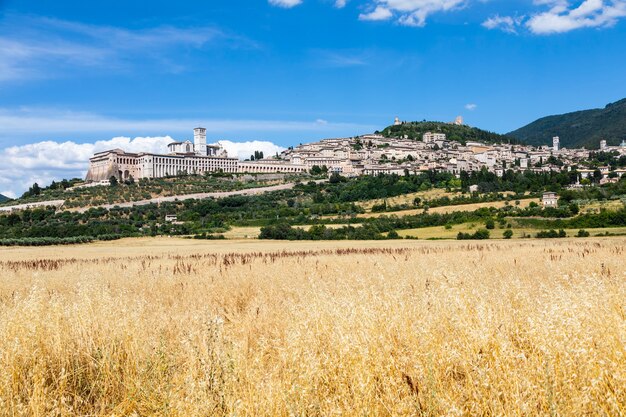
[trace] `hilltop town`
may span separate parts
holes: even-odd
[[[326,166],[331,171],[347,176],[387,174],[414,174],[429,171],[446,172],[458,175],[463,171],[469,172],[480,171],[483,167],[501,177],[506,170],[521,171],[531,171],[536,173],[576,169],[581,175],[581,179],[588,178],[594,174],[595,169],[586,169],[585,165],[593,152],[584,148],[574,149],[561,148],[558,136],[553,139],[553,146],[530,146],[522,144],[469,142],[463,143],[448,139],[444,133],[425,132],[420,140],[406,137],[387,137],[381,134],[368,134],[352,138],[326,139],[314,143],[304,144],[286,150],[278,158],[295,165],[303,165],[309,168],[316,166]],[[608,146],[604,139],[600,144],[599,151],[621,156],[626,155],[626,140],[619,146]],[[612,171],[609,165],[599,168],[606,181],[613,171],[619,176],[625,174],[626,170],[618,168]],[[396,118],[395,125],[403,124]]]
[[[526,238],[533,230],[538,238],[616,234],[626,234],[624,219],[626,196],[626,144],[610,146],[602,139],[598,150],[563,148],[556,136],[551,146],[532,146],[519,143],[513,138],[467,126],[459,119],[452,123],[430,122],[402,122],[398,119],[381,131],[353,137],[327,139],[291,147],[268,158],[256,150],[247,161],[231,157],[220,144],[207,144],[205,128],[194,128],[194,139],[168,143],[168,153],[131,153],[118,149],[98,153],[91,159],[86,181],[76,178],[42,188],[36,183],[20,198],[0,205],[0,231],[6,238],[0,245],[79,243],[133,236],[181,235],[201,239],[257,238],[279,240],[372,240],[422,237],[467,239]],[[483,222],[486,229],[476,229]]]
[[[559,137],[554,137],[552,146],[533,146],[511,143],[488,143],[480,141],[453,140],[440,131],[428,131],[417,137],[399,134],[393,137],[393,130],[386,129],[384,134],[380,132],[353,137],[326,139],[289,148],[281,153],[270,157],[243,161],[230,157],[220,145],[206,145],[206,129],[197,127],[194,131],[194,141],[174,142],[168,145],[168,152],[163,154],[141,153],[131,153],[118,149],[98,153],[91,158],[86,181],[93,184],[106,183],[112,176],[120,180],[167,177],[188,174],[201,174],[214,172],[235,173],[302,173],[317,170],[349,177],[384,174],[416,174],[428,171],[447,172],[458,176],[463,172],[469,173],[485,169],[502,177],[507,170],[520,171],[531,171],[536,173],[576,169],[582,180],[599,175],[594,171],[599,170],[602,178],[594,178],[605,182],[614,181],[626,173],[623,168],[607,166],[590,168],[586,166],[592,151],[583,148],[569,149],[561,147]],[[619,146],[607,146],[606,140],[602,140],[599,145],[600,152],[612,153],[616,156],[626,156],[626,140]],[[393,125],[396,132],[402,132],[403,122],[396,118]],[[464,126],[461,117],[452,123],[457,126]]]

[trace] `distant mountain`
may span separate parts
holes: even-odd
[[[0,195],[0,203],[2,203],[6,201],[10,200],[10,198],[5,196],[1,194]]]
[[[458,125],[449,123],[426,121],[420,122],[406,122],[399,125],[388,126],[379,133],[386,137],[393,138],[402,138],[405,136],[411,139],[416,139],[421,140],[424,133],[429,132],[446,134],[446,139],[463,143],[475,141],[490,143],[518,143],[518,140],[510,136],[503,135],[464,125]]]
[[[619,145],[622,140],[626,139],[626,98],[617,102],[608,104],[605,108],[579,111],[565,114],[545,117],[507,134],[528,144],[535,145],[551,145],[553,136],[559,136],[561,145],[568,148],[583,147],[590,149],[599,149],[599,142],[603,139],[607,140],[608,145]]]

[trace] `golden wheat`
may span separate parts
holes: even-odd
[[[375,416],[557,416],[615,416],[626,415],[626,239],[462,243],[416,242],[370,243],[319,243],[285,244],[242,243],[242,251],[221,242],[173,242],[140,248],[135,241],[115,242],[78,248],[9,250],[0,253],[0,414],[9,416],[142,415],[179,416]]]

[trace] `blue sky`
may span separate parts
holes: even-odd
[[[468,124],[504,133],[545,115],[596,107],[625,97],[626,37],[626,0],[511,0],[303,0],[119,1],[95,2],[58,0],[53,2],[0,0],[0,164],[0,191],[14,194],[30,182],[83,172],[83,154],[94,149],[90,144],[100,141],[103,147],[114,137],[159,137],[188,138],[196,125],[207,126],[209,139],[239,142],[268,141],[283,147],[321,138],[366,133],[388,125],[396,115],[405,120],[451,120],[462,114]],[[68,156],[48,163],[41,149]],[[11,166],[32,166],[32,172],[16,174]]]

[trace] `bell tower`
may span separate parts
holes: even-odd
[[[206,136],[206,128],[198,127],[194,129],[194,150],[197,155],[207,155]]]

